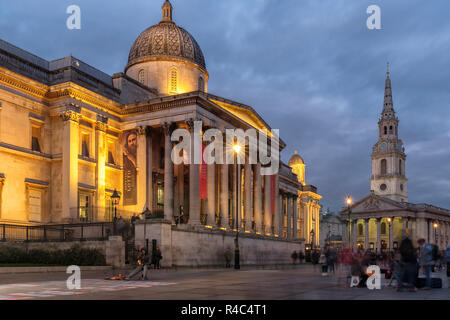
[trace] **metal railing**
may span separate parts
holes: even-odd
[[[71,224],[49,225],[30,226],[6,224],[0,224],[0,241],[28,242],[67,241],[106,240],[109,236],[113,234],[113,223],[109,222],[98,222],[96,223],[83,223]],[[118,234],[124,231],[119,229]]]

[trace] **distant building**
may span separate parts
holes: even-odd
[[[320,211],[320,247],[324,248],[323,247],[328,244],[334,247],[341,247],[346,244],[347,238],[346,234],[347,232],[347,222],[338,215],[332,212],[328,209],[327,211]]]
[[[423,238],[428,242],[436,244],[442,248],[449,246],[450,226],[450,210],[440,208],[427,204],[414,204],[408,202],[407,189],[407,181],[405,169],[406,156],[402,141],[399,138],[398,121],[393,106],[391,83],[388,68],[385,86],[385,92],[383,108],[379,122],[379,139],[373,148],[372,157],[371,194],[341,211],[341,216],[346,219],[351,229],[350,235],[353,248],[360,248],[376,250],[391,250],[397,248],[404,236],[411,237],[415,244],[419,238]]]

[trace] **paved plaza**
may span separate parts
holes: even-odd
[[[321,276],[318,266],[314,269],[310,264],[273,269],[244,268],[238,272],[232,269],[213,269],[159,270],[151,272],[149,281],[112,281],[103,279],[112,275],[112,271],[88,271],[82,272],[81,290],[68,290],[66,286],[66,280],[69,275],[61,272],[53,273],[0,274],[0,300],[64,299],[105,300],[123,299],[188,300],[244,300],[248,299],[265,300],[317,299],[362,300],[378,300],[411,299],[426,300],[431,299],[450,300],[450,290],[446,288],[427,291],[420,290],[416,293],[404,292],[397,292],[392,288],[386,288],[386,280],[382,278],[382,290],[370,290],[366,288],[348,288],[345,272],[341,271],[327,277]]]

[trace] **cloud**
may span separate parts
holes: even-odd
[[[370,152],[378,137],[377,121],[382,108],[386,61],[390,60],[394,103],[400,122],[400,138],[404,141],[407,152],[408,193],[410,202],[424,202],[450,208],[449,162],[450,102],[450,73],[446,71],[450,66],[450,22],[448,18],[450,3],[444,0],[436,0],[431,4],[418,0],[378,1],[382,11],[382,30],[367,30],[366,25],[366,8],[374,1],[260,0],[173,0],[175,21],[189,31],[201,45],[210,75],[209,92],[253,106],[273,128],[280,128],[281,137],[288,144],[282,158],[285,162],[297,148],[307,163],[307,183],[316,185],[323,196],[323,205],[338,211],[348,193],[357,199],[369,194],[371,169]],[[2,5],[0,13],[0,38],[50,60],[71,54],[109,74],[122,71],[127,62],[128,51],[136,37],[147,27],[160,21],[162,1],[137,0],[132,2],[76,0],[82,11],[82,30],[70,31],[65,28],[65,8],[74,1],[61,0],[17,1]]]

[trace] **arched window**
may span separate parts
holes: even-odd
[[[385,126],[384,129],[384,133],[386,136],[387,132],[387,126]]]
[[[386,234],[386,223],[382,222],[384,223],[381,223],[381,227],[380,230],[381,228],[380,233],[382,234]]]
[[[402,175],[402,161],[400,158],[399,163],[399,174]]]
[[[145,84],[145,69],[144,71],[143,69],[139,71],[138,76],[138,81],[143,84]]]
[[[393,126],[390,126],[389,129],[389,134],[393,134]]]
[[[358,235],[361,236],[363,235],[363,226],[364,225],[360,224],[358,226]]]
[[[178,74],[177,69],[173,68],[171,68],[169,74],[169,93],[176,94],[178,91]]]
[[[198,90],[202,92],[206,91],[205,90],[205,86],[204,79],[201,77],[199,77],[198,82]]]
[[[381,162],[380,174],[382,175],[386,175],[387,173],[387,163],[386,159],[382,159]]]

